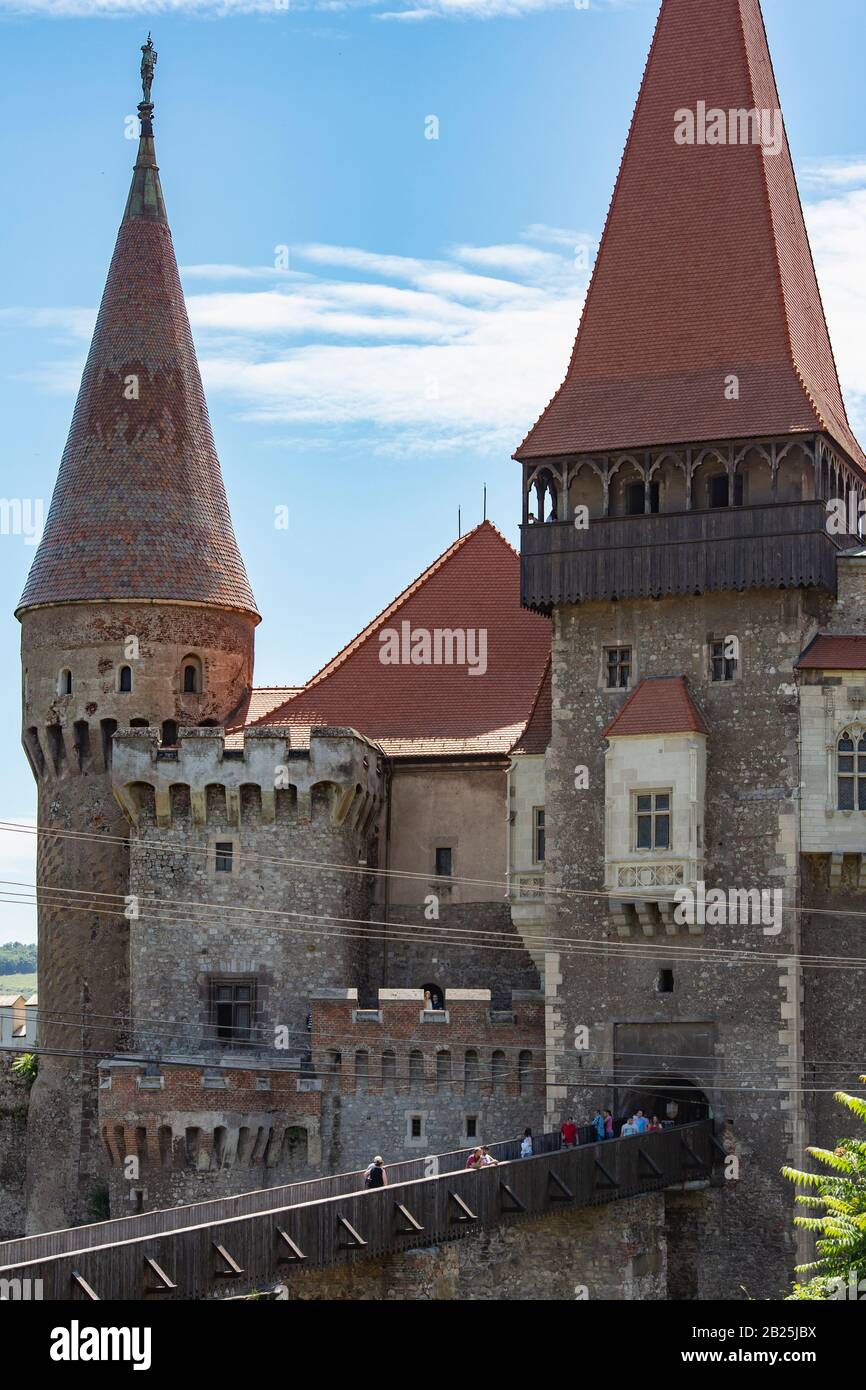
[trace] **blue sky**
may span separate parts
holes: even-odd
[[[123,0],[0,0],[3,207],[0,224],[4,274],[0,283],[0,497],[49,500],[128,184],[135,146],[123,132],[139,98],[139,47],[151,26],[158,53],[155,128],[163,185],[238,538],[264,619],[257,640],[256,683],[295,683],[308,677],[455,538],[459,506],[465,528],[479,520],[485,483],[490,517],[516,543],[521,500],[512,451],[561,380],[654,25],[658,0],[594,0],[588,9],[542,0],[376,0],[369,3],[127,3]],[[866,434],[866,125],[861,98],[866,6],[859,0],[764,0],[764,11],[840,371],[854,422]],[[19,535],[0,535],[0,656],[8,675],[0,696],[7,738],[2,819],[27,821],[35,813],[32,780],[19,745],[18,625],[11,616],[35,550]],[[1,877],[33,880],[29,836],[0,837]],[[29,914],[0,907],[0,939],[35,935]],[[288,530],[273,525],[279,506],[289,507]],[[288,270],[275,267],[282,246],[290,248]]]

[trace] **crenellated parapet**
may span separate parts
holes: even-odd
[[[121,1169],[134,1157],[131,1173],[170,1171],[214,1172],[229,1168],[299,1168],[320,1162],[322,1090],[299,1074],[297,1067],[252,1067],[231,1062],[219,1064],[187,1059],[166,1059],[153,1065],[118,1057],[101,1062],[98,1104],[100,1134],[108,1161],[113,1169]]]
[[[164,746],[152,729],[127,728],[116,731],[113,741],[112,784],[115,796],[133,827],[169,828],[175,821],[189,818],[194,825],[218,824],[239,827],[247,820],[264,825],[291,819],[302,825],[311,822],[324,807],[333,827],[347,826],[363,834],[374,819],[382,800],[383,772],[381,751],[353,729],[325,726],[312,728],[309,748],[293,748],[287,731],[267,726],[246,730],[241,748],[230,745],[222,728],[181,726],[176,745]]]
[[[493,1009],[490,989],[445,989],[441,1008],[429,1008],[423,989],[379,988],[376,1008],[359,1008],[358,989],[322,989],[311,994],[311,1043],[314,1066],[329,1090],[349,1094],[366,1091],[373,1095],[441,1092],[456,1095],[541,1095],[544,1088],[544,997],[542,992],[513,991],[511,1009]]]

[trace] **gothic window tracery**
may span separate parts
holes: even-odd
[[[837,796],[838,810],[866,810],[866,730],[859,728],[844,730],[837,741],[836,750]]]

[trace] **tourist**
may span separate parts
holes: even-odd
[[[526,1128],[520,1146],[520,1158],[527,1158],[533,1156],[533,1150],[532,1133],[531,1128]]]
[[[630,1137],[636,1135],[638,1132],[632,1120],[627,1120],[623,1125],[621,1130],[620,1137]]]
[[[591,1122],[592,1127],[595,1132],[596,1137],[599,1142],[605,1139],[605,1122],[604,1117],[601,1111],[596,1109]]]
[[[425,1012],[433,1010],[433,1005],[430,990],[424,990],[424,998],[423,1009]]]
[[[648,1127],[648,1132],[654,1133],[662,1131],[662,1125],[657,1116],[653,1115],[652,1119]]]
[[[387,1174],[382,1156],[376,1156],[365,1172],[365,1188],[376,1188],[387,1185]]]
[[[607,1139],[614,1139],[614,1125],[612,1113],[609,1109],[603,1112],[604,1117],[605,1137]]]
[[[649,1122],[642,1109],[638,1109],[633,1118],[633,1123],[638,1134],[643,1134],[649,1128]]]
[[[577,1126],[572,1116],[569,1116],[561,1125],[560,1131],[561,1137],[562,1147],[566,1149],[571,1149],[577,1146]]]
[[[481,1158],[476,1166],[480,1167],[493,1166],[498,1166],[498,1161],[490,1153],[489,1149],[485,1145],[481,1151]]]
[[[474,1149],[470,1154],[465,1165],[467,1169],[472,1169],[480,1166],[483,1153],[483,1149],[479,1146]]]

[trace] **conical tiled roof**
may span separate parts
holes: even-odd
[[[824,430],[862,467],[866,461],[847,420],[807,237],[758,0],[663,0],[660,15],[569,368],[564,383],[514,455],[521,459],[580,452]],[[767,134],[782,136],[776,154],[755,143],[676,143],[678,112],[691,111],[701,132],[706,128],[698,112],[769,112]],[[739,377],[739,400],[726,399],[725,378]]]
[[[116,599],[183,600],[258,614],[232,525],[179,278],[156,162],[151,122],[152,105],[139,106],[142,123],[138,157],[46,525],[18,610],[49,604]]]

